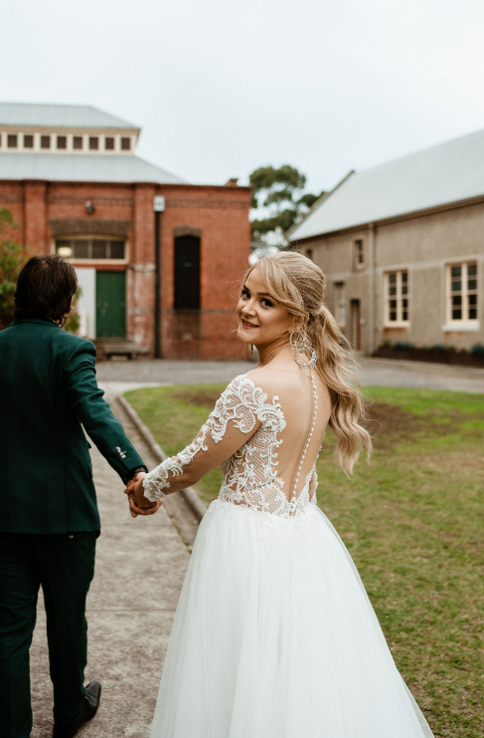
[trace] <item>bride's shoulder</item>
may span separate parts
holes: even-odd
[[[265,368],[258,368],[236,376],[228,385],[221,396],[227,399],[231,397],[243,398],[248,401],[256,402],[257,404],[272,403],[274,399],[278,399],[278,390],[282,385],[279,379],[274,373],[269,371]]]
[[[270,394],[270,380],[267,375],[263,370],[257,369],[236,376],[227,386],[225,392],[237,392],[241,391],[246,392],[247,390],[256,391],[259,395],[261,392]]]
[[[226,389],[224,394],[240,397],[244,397],[247,401],[251,400],[260,404],[271,404],[276,403],[284,397],[291,396],[298,388],[299,384],[297,374],[290,371],[281,371],[275,370],[270,367],[257,367],[257,368],[236,376],[230,383]]]
[[[293,378],[290,372],[283,372],[274,370],[269,367],[259,367],[248,372],[244,375],[254,386],[262,390],[267,395],[270,400],[280,392],[284,390]]]

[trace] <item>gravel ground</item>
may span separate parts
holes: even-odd
[[[98,364],[97,370],[100,385],[115,394],[140,386],[170,384],[190,384],[224,382],[229,382],[238,374],[246,372],[255,366],[255,362],[243,361],[238,362],[216,361],[175,361],[174,360],[111,361]],[[423,362],[397,361],[359,356],[358,361],[362,371],[361,378],[363,385],[437,389],[479,393],[484,393],[484,369],[445,365]]]

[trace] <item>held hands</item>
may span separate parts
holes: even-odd
[[[147,499],[144,495],[144,489],[142,485],[142,481],[146,475],[144,472],[140,472],[128,482],[125,490],[123,491],[128,495],[129,507],[131,516],[135,518],[139,515],[145,516],[155,514],[163,502],[160,500],[154,503]]]

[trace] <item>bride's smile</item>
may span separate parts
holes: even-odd
[[[287,336],[294,327],[295,320],[283,305],[273,298],[256,267],[249,275],[242,288],[237,307],[238,321],[238,329],[237,333],[239,340],[243,343],[256,345],[260,348],[270,344],[285,335]]]

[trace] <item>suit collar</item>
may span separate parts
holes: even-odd
[[[12,327],[20,325],[27,323],[39,324],[45,327],[60,328],[57,324],[50,320],[46,320],[39,318],[27,318],[25,319],[14,319],[10,325]]]

